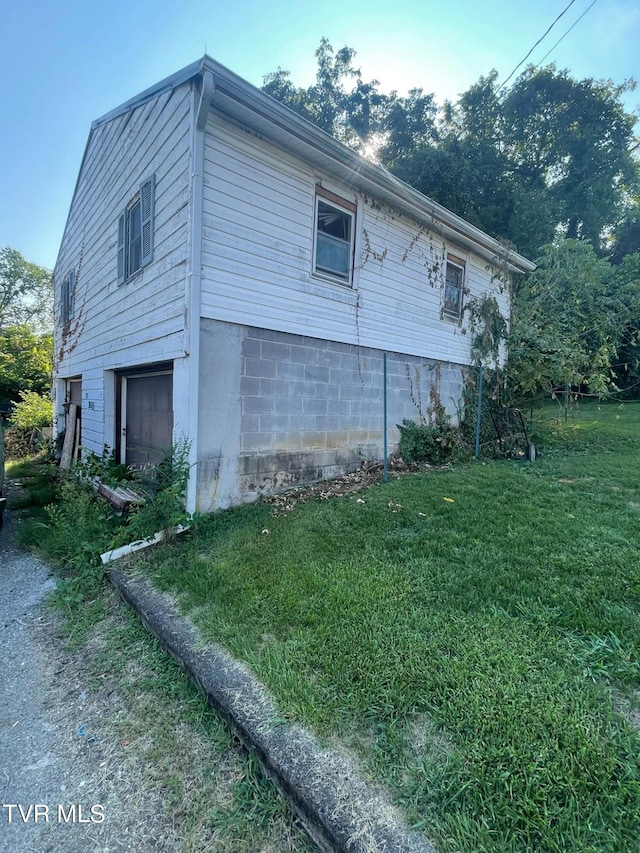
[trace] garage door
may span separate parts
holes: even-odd
[[[126,376],[122,378],[122,413],[121,461],[133,467],[143,470],[161,460],[164,452],[171,447],[173,432],[173,374],[169,372]]]

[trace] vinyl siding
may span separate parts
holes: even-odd
[[[56,378],[83,376],[83,444],[101,449],[103,439],[104,370],[184,356],[184,322],[186,298],[186,270],[189,247],[190,116],[191,94],[188,83],[92,130],[70,211],[54,275],[57,301],[62,280],[70,270],[76,271],[75,316],[65,337],[59,321],[60,304],[56,304]],[[140,187],[140,183],[154,173],[155,179],[154,241],[153,260],[120,286],[117,277],[118,218]]]
[[[454,245],[445,245],[437,233],[437,222],[431,229],[357,194],[352,188],[335,182],[329,174],[320,174],[282,150],[241,129],[214,112],[207,123],[204,206],[202,316],[208,318],[466,364],[470,362],[470,337],[462,325],[441,319],[444,259],[446,250],[466,260],[465,300],[489,291],[495,294],[504,313],[508,316],[508,302],[484,260]],[[357,204],[354,288],[350,288],[311,276],[315,183],[320,180],[325,188]]]

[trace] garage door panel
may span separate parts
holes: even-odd
[[[128,465],[143,469],[158,462],[162,459],[164,451],[171,447],[173,432],[173,376],[169,372],[164,374],[130,377],[126,381],[126,445],[125,460]]]

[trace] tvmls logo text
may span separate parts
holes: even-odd
[[[103,823],[105,819],[104,812],[104,806],[97,804],[92,805],[88,808],[78,804],[71,804],[67,806],[60,804],[51,808],[45,804],[3,804],[2,808],[5,812],[8,823],[20,822],[25,823],[67,823],[76,824]]]

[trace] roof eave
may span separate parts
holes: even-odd
[[[198,60],[155,84],[92,122],[91,131],[107,122],[136,108],[166,92],[171,91],[186,82],[200,73],[202,66],[202,60]]]
[[[521,273],[533,271],[536,265],[523,256],[394,176],[386,169],[368,161],[328,134],[206,55],[202,61],[202,66],[213,73],[216,86],[212,104],[220,103],[223,108],[233,102],[243,106],[259,119],[276,126],[291,136],[293,148],[299,147],[301,152],[309,146],[349,170],[354,186],[365,186],[371,191],[383,192],[386,201],[421,219],[436,220],[449,238],[474,247],[491,263],[506,264],[511,271]]]
[[[507,267],[511,272],[522,273],[536,269],[534,263],[394,176],[384,168],[368,161],[324,131],[280,103],[210,57],[206,55],[199,60],[170,75],[97,119],[92,123],[79,174],[79,179],[93,131],[102,125],[187,82],[208,70],[213,74],[215,85],[212,104],[229,109],[230,104],[237,104],[240,114],[235,116],[250,124],[249,115],[260,125],[257,129],[273,128],[279,131],[281,138],[275,141],[282,143],[285,136],[289,143],[288,147],[305,157],[314,151],[317,159],[336,164],[347,172],[341,176],[355,187],[381,197],[386,202],[413,217],[431,224],[437,223],[443,235],[476,251],[490,263]]]

